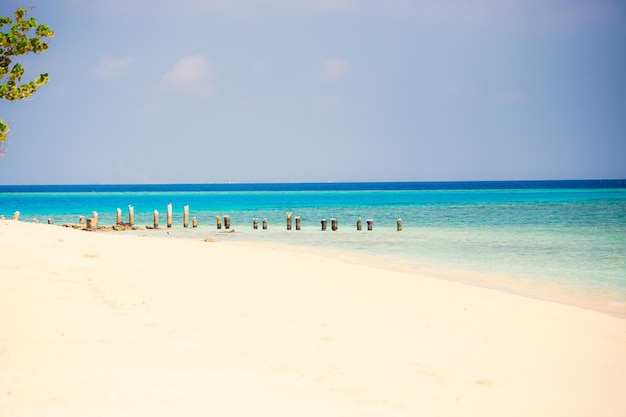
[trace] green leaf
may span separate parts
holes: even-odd
[[[2,120],[0,120],[0,142],[5,142],[8,134],[10,131],[10,129],[6,123]]]
[[[15,18],[0,16],[0,29],[10,26],[9,30],[0,32],[0,80],[5,80],[4,84],[0,84],[0,98],[9,101],[21,100],[29,97],[36,92],[38,88],[47,83],[49,79],[48,73],[41,74],[32,81],[18,85],[26,71],[19,62],[11,66],[14,59],[22,55],[33,53],[40,53],[48,50],[48,42],[43,38],[54,38],[54,33],[48,26],[38,23],[34,17],[26,19],[27,10],[19,7],[14,14]],[[10,129],[4,121],[0,120],[0,142],[4,142]]]

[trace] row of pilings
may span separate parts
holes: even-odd
[[[122,210],[118,208],[116,214],[116,222],[112,229],[121,230],[135,227],[135,215],[133,206],[128,206],[128,222],[122,221]],[[92,217],[85,219],[84,215],[79,217],[79,221],[77,226],[89,230],[94,230],[98,229],[98,213],[94,210]],[[231,226],[231,220],[229,215],[225,215],[221,217],[216,215],[216,226],[219,231],[221,229],[230,230]],[[295,219],[295,230],[301,230],[301,220],[300,216],[293,217],[291,213],[287,213],[286,222],[286,229],[291,231]],[[189,205],[183,206],[183,228],[189,228]],[[153,225],[145,227],[151,229],[159,229],[159,211],[154,209],[153,216]],[[172,228],[172,205],[168,203],[166,223],[167,228]],[[331,230],[335,231],[338,230],[339,224],[338,219],[330,218]],[[373,218],[365,220],[368,231],[372,231],[374,222]],[[356,223],[357,232],[363,230],[363,220],[359,217]],[[327,230],[328,223],[327,219],[321,219],[321,231]],[[255,217],[252,221],[253,229],[259,229],[259,219]],[[402,219],[398,219],[396,225],[398,231],[402,231]],[[193,216],[191,224],[193,228],[198,227],[198,220]],[[262,229],[266,230],[268,227],[267,219],[262,219]],[[13,216],[13,220],[19,220],[20,212],[16,211]],[[54,224],[53,220],[49,217],[48,224]]]

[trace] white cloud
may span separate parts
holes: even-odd
[[[167,90],[181,94],[199,97],[207,97],[211,96],[216,92],[213,84],[211,64],[207,57],[203,55],[194,55],[181,58],[162,78],[162,84]]]
[[[125,73],[128,68],[132,65],[133,61],[131,58],[120,59],[116,59],[105,56],[100,59],[100,61],[97,66],[91,67],[91,73],[100,78],[109,79],[117,78]]]
[[[323,75],[324,79],[328,81],[332,81],[337,79],[345,75],[350,69],[349,64],[344,60],[337,58],[331,58],[326,61],[324,65],[323,71]]]

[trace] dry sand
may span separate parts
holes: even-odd
[[[449,281],[347,263],[334,258],[268,247],[252,248],[230,243],[130,236],[122,233],[92,233],[45,225],[0,221],[0,417],[179,416],[525,416],[626,416],[626,320],[582,309]]]

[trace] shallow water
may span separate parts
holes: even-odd
[[[566,302],[626,316],[626,186],[623,181],[603,182],[578,182],[560,183],[475,183],[323,184],[219,185],[100,186],[0,187],[0,213],[10,218],[15,210],[20,210],[23,221],[54,219],[55,224],[76,223],[80,215],[91,217],[91,211],[98,211],[100,225],[113,225],[117,207],[123,209],[126,222],[129,205],[134,205],[136,225],[152,225],[154,209],[159,210],[161,227],[165,227],[166,205],[171,202],[174,212],[173,229],[144,232],[163,236],[202,239],[206,237],[238,242],[292,245],[332,251],[354,261],[460,280],[548,299]],[[183,205],[189,205],[190,217],[198,218],[199,228],[182,229]],[[216,230],[216,216],[230,215],[234,234]],[[286,230],[286,215],[288,211],[301,218],[302,230]],[[339,230],[331,231],[331,218],[338,219]],[[363,220],[363,232],[355,230],[358,217]],[[373,231],[367,231],[366,219],[374,219]],[[328,219],[328,230],[321,232],[321,219]],[[259,218],[259,231],[252,228],[252,218]],[[261,230],[262,219],[267,219],[269,230]],[[403,230],[398,232],[395,225],[401,217]]]

